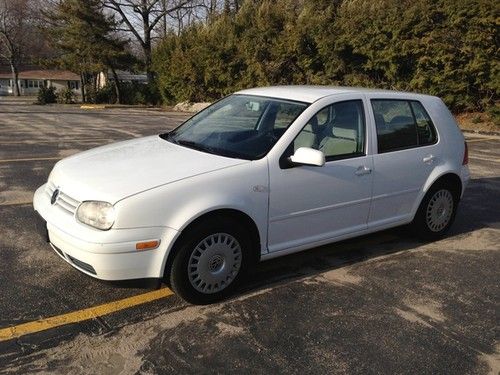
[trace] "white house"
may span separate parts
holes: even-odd
[[[81,80],[79,75],[66,70],[24,70],[19,72],[18,82],[21,95],[30,96],[37,95],[39,88],[43,86],[50,87],[55,87],[57,91],[65,88],[69,88],[78,96],[81,92]],[[0,72],[0,95],[14,95],[15,90],[11,72]]]

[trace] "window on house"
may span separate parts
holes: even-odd
[[[39,88],[43,85],[43,81],[37,80],[28,80],[27,85],[28,88]]]
[[[73,90],[78,90],[79,88],[79,81],[69,81],[69,88]]]

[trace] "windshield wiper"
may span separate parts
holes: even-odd
[[[200,151],[209,153],[213,154],[217,154],[216,150],[208,146],[206,146],[196,142],[187,140],[173,140],[172,138],[172,142],[179,145],[194,149]]]
[[[173,132],[169,133],[165,133],[160,135],[160,139],[161,138],[175,144],[183,146],[200,151],[208,153],[226,157],[242,159],[250,160],[252,159],[237,152],[228,150],[224,150],[208,146],[193,141],[185,140],[178,140],[173,137]]]
[[[196,142],[187,140],[179,140],[175,138],[174,139],[173,132],[168,132],[170,133],[165,133],[160,135],[160,138],[164,139],[175,144],[202,151],[210,153],[216,153],[214,149]]]
[[[175,131],[171,131],[167,133],[163,133],[159,135],[159,137],[165,140],[172,141],[170,142],[177,143],[177,141],[173,138],[174,132]]]

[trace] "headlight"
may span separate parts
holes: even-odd
[[[81,222],[90,226],[103,230],[107,230],[111,228],[114,223],[115,219],[115,212],[114,208],[110,203],[99,201],[88,201],[81,203],[77,210],[76,215],[77,219]]]

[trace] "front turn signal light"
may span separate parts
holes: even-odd
[[[154,249],[158,247],[161,241],[155,240],[152,241],[148,241],[140,242],[136,243],[136,250],[147,250]]]

